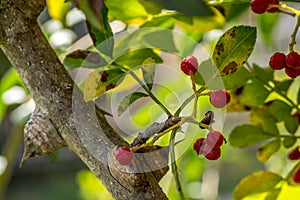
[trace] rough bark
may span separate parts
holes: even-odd
[[[72,149],[95,174],[102,182],[115,199],[168,199],[159,186],[154,174],[148,173],[144,176],[145,187],[141,190],[137,191],[131,191],[122,185],[111,174],[108,168],[107,161],[107,153],[117,145],[124,145],[125,141],[120,138],[107,123],[104,116],[101,112],[95,112],[95,107],[93,102],[85,103],[83,99],[82,94],[76,86],[50,46],[41,31],[36,19],[45,6],[45,0],[0,0],[0,46],[18,72],[21,78],[30,92],[36,104],[46,112],[56,128],[66,142],[70,149]]]

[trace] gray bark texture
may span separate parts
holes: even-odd
[[[70,149],[75,152],[96,176],[98,177],[115,199],[158,199],[162,200],[167,198],[160,187],[154,173],[148,172],[139,177],[143,187],[138,189],[126,187],[122,183],[129,177],[114,177],[111,173],[108,166],[108,153],[118,145],[127,145],[125,141],[117,135],[106,121],[104,114],[96,108],[93,102],[85,103],[82,94],[69,75],[44,36],[37,22],[37,18],[46,5],[45,0],[0,0],[0,46],[12,64],[16,69],[32,96],[37,106],[43,110],[51,120],[53,124]]]

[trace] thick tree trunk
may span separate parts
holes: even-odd
[[[111,128],[107,123],[103,114],[96,115],[94,103],[85,103],[79,90],[76,86],[50,46],[41,31],[36,19],[47,3],[43,0],[0,0],[0,46],[13,65],[17,70],[21,78],[30,92],[36,104],[46,112],[56,128],[69,147],[78,155],[103,183],[115,199],[168,199],[159,186],[154,174],[150,173],[146,173],[142,180],[144,187],[139,190],[134,190],[127,188],[120,184],[121,181],[112,176],[107,164],[107,156],[109,151],[117,145],[126,144]]]

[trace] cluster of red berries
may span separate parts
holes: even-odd
[[[254,13],[258,14],[262,14],[266,12],[272,13],[280,11],[279,10],[279,9],[275,7],[270,7],[273,5],[279,5],[279,0],[252,0],[251,3],[251,9]]]
[[[222,108],[226,106],[229,103],[230,99],[230,94],[225,90],[216,90],[218,91],[209,92],[208,94],[210,97],[210,101],[213,106],[217,108]],[[181,63],[181,69],[185,74],[190,76],[192,73],[193,75],[197,72],[198,68],[198,63],[197,58],[193,56],[189,56],[189,57],[184,58]]]
[[[196,152],[198,155],[202,155],[209,160],[217,160],[221,155],[221,150],[220,148],[225,140],[224,136],[218,131],[212,131],[207,134],[206,139],[204,138],[200,138],[196,140],[193,146],[193,148]]]
[[[122,165],[130,165],[133,161],[134,157],[134,153],[129,149],[131,148],[126,147],[122,147],[118,149],[115,156],[116,160]]]
[[[300,146],[298,146],[296,147],[289,152],[288,157],[291,160],[300,160],[300,152],[299,150]],[[295,172],[293,176],[293,181],[296,183],[300,183],[300,168],[298,168]]]
[[[287,55],[284,55],[286,54],[279,52],[275,52],[271,57],[269,61],[269,65],[272,69],[277,70],[285,69],[286,74],[290,77],[293,78],[295,78],[300,75],[300,55],[296,52],[291,52]]]

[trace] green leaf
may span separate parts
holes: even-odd
[[[105,2],[107,6],[109,9],[109,16],[114,19],[118,19],[119,20],[124,21],[132,19],[141,18],[146,18],[150,15],[149,14],[146,9],[141,3],[139,0],[125,0],[127,1],[121,0],[106,0]]]
[[[194,77],[196,83],[203,86],[203,85],[207,85],[207,87],[211,90],[217,90],[224,89],[224,84],[223,80],[221,76],[218,76],[219,72],[217,68],[214,65],[211,59],[207,59],[209,60],[204,61],[199,65],[198,69],[199,69],[196,73]]]
[[[215,63],[222,75],[227,75],[235,72],[245,63],[252,52],[253,51],[256,39],[256,28],[249,26],[234,26],[234,27],[225,32],[220,38],[215,47],[213,54],[213,59]]]
[[[276,118],[275,118],[269,113],[267,111],[260,108],[252,108],[250,114],[250,120],[252,124],[263,129],[263,130],[271,135],[278,135],[279,133],[276,123]]]
[[[278,22],[279,16],[277,13],[264,13],[266,14],[259,15],[258,18],[258,23],[259,29],[263,38],[263,40],[266,44],[270,45],[273,40],[272,39],[272,33],[277,22]]]
[[[116,45],[114,51],[114,58],[117,58],[129,52],[142,49],[157,49],[165,51],[174,53],[178,52],[175,45],[173,38],[174,35],[172,30],[164,28],[154,27],[146,27],[128,32],[126,32],[116,40]],[[146,60],[147,57],[144,56]],[[150,57],[152,56],[147,56]]]
[[[280,100],[273,100],[266,103],[265,103],[263,107],[279,121],[283,121],[284,120],[286,116],[290,115],[292,109],[289,105],[284,102]]]
[[[143,63],[141,68],[143,73],[143,77],[146,84],[150,90],[152,89],[154,80],[155,70],[156,65],[155,64],[155,60],[152,58],[150,57],[146,59]]]
[[[118,108],[118,113],[119,117],[127,108],[129,108],[130,105],[139,99],[143,97],[147,97],[148,95],[144,93],[140,92],[135,92],[133,93],[128,95],[124,97],[120,104]]]
[[[98,53],[86,50],[76,50],[70,53],[64,58],[63,63],[66,68],[66,69],[71,70],[75,68],[83,67],[86,68],[97,68],[105,66],[108,64],[104,58],[100,55]]]
[[[241,67],[236,73],[230,74],[226,76],[223,77],[224,84],[226,89],[229,90],[234,90],[239,88],[245,85],[250,78],[251,78],[251,74],[243,67]]]
[[[173,17],[176,21],[175,24],[183,31],[184,35],[184,37],[183,37],[178,34],[177,33],[176,41],[176,45],[179,51],[180,51],[180,55],[184,57],[192,55],[194,52],[195,47],[201,40],[204,34],[211,30],[217,29],[221,29],[224,27],[225,21],[224,16],[222,16],[219,12],[215,12],[214,16],[205,17],[193,16],[189,16],[183,15],[179,13],[174,14]]]
[[[83,87],[84,99],[86,102],[95,99],[105,92],[116,87],[116,86],[120,84],[124,77],[125,73],[122,71],[118,69],[110,69],[112,70],[108,70],[102,71],[96,70],[90,73],[83,83],[84,85]]]
[[[154,15],[160,14],[162,9],[163,9],[162,7],[155,3],[147,0],[138,0],[141,5],[143,5],[143,6],[147,12],[148,13]]]
[[[173,28],[175,23],[175,19],[173,18],[171,14],[165,13],[167,14],[161,14],[157,16],[154,16],[152,19],[145,21],[145,23],[140,26],[141,28],[148,27],[156,27],[172,29]]]
[[[186,1],[170,0],[167,1],[163,0],[150,0],[160,5],[166,9],[169,10],[174,10],[182,13],[186,15],[205,16],[209,16],[213,14],[209,6],[207,6],[205,2],[202,0],[184,0]]]
[[[241,103],[247,106],[252,107],[257,107],[264,103],[265,99],[267,98],[270,93],[264,86],[262,82],[254,79],[251,83],[246,84],[242,90],[241,94],[239,95],[239,99]]]
[[[284,122],[285,127],[290,134],[294,135],[296,132],[299,126],[298,117],[294,116],[286,116]]]
[[[287,79],[289,80],[279,81],[274,81],[273,79],[274,85],[275,83],[275,88],[279,90],[280,91],[285,94],[285,92],[286,94],[289,88],[293,82],[293,80],[291,79]]]
[[[154,63],[162,63],[163,60],[151,49],[147,49],[140,49],[128,52],[128,53],[122,55],[114,61],[120,65],[127,67],[131,69],[132,68],[141,66],[145,60],[151,57],[153,59]]]
[[[281,187],[279,188],[278,188],[271,190],[267,196],[266,195],[265,200],[277,200],[280,193],[282,189]]]
[[[264,162],[268,161],[269,158],[280,149],[281,144],[281,140],[280,139],[276,139],[264,144],[258,149],[257,154],[256,154],[259,161]]]
[[[274,70],[272,70],[272,69],[268,67],[269,68],[262,68],[255,64],[253,64],[253,67],[254,75],[265,82],[267,82],[273,80],[273,76]]]
[[[300,103],[300,87],[298,91],[298,96],[297,101],[299,105]]]
[[[297,141],[297,138],[295,137],[284,137],[283,141],[283,145],[285,148],[289,148],[293,146]]]
[[[271,135],[270,135],[264,131],[260,128],[255,126],[246,124],[247,125],[243,125],[237,126],[234,128],[229,136],[228,140],[229,142],[233,147],[242,148],[248,147],[273,137],[275,136]]]
[[[106,5],[103,1],[98,1],[88,0],[90,1],[83,0],[79,0],[79,7],[85,14],[89,23],[87,27],[92,39],[94,44],[100,52],[111,57],[114,45],[113,33],[112,32],[108,19],[108,9]],[[103,4],[100,3],[102,2]]]
[[[146,43],[148,47],[157,48],[166,51],[174,53],[174,52],[178,52],[178,51],[175,45],[173,37],[174,36],[173,32],[168,29],[164,29],[154,28],[143,36],[143,39]]]
[[[233,196],[233,200],[240,200],[247,196],[254,194],[266,192],[270,190],[276,186],[281,180],[282,182],[282,177],[272,172],[268,171],[260,171],[262,172],[258,172],[251,174],[251,175],[244,178],[237,186],[234,191]]]

